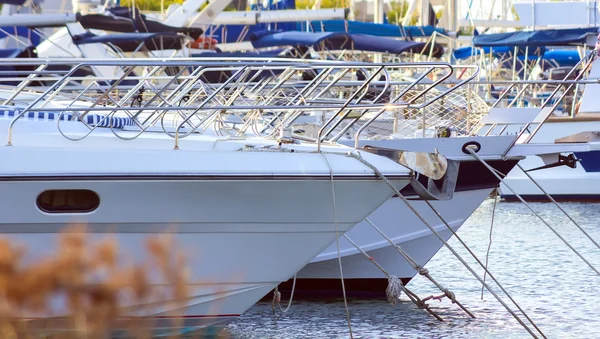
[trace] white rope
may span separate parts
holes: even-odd
[[[293,280],[293,282],[290,297],[287,307],[285,309],[282,309],[280,304],[279,302],[279,307],[282,312],[285,313],[289,310],[292,304],[294,294],[296,285],[297,276],[295,273]]]
[[[509,308],[506,304],[482,279],[445,240],[418,212],[400,192],[377,168],[364,159],[358,154],[352,153],[351,155],[365,165],[373,170],[411,210],[432,232],[453,254],[470,272],[475,278],[481,282],[496,299],[523,327],[532,337],[537,338],[535,334],[522,320],[513,310]],[[538,328],[538,330],[545,339],[546,337]],[[432,209],[434,208],[426,201]],[[438,213],[438,217],[442,217]],[[537,328],[537,326],[533,325]]]
[[[453,254],[470,272],[494,297],[524,328],[532,337],[538,338],[531,330],[485,282],[462,258],[445,240],[414,208],[409,202],[389,180],[374,166],[362,158],[359,153],[351,152],[346,153],[330,152],[319,152],[322,154],[330,154],[350,156],[358,160],[366,166],[373,170],[375,174],[379,176],[412,211]],[[544,334],[493,275],[487,269],[481,261],[463,241],[430,203],[426,201],[427,205],[435,212],[438,217],[476,260],[478,263],[511,301],[539,333],[543,338],[547,338]],[[241,149],[241,151],[276,152],[295,152],[291,150],[274,146],[270,147],[258,148],[260,149],[250,148]],[[445,295],[455,302],[454,293],[446,289],[442,289]],[[419,267],[418,272],[423,275],[428,275],[428,270],[419,266],[413,259],[413,263]],[[345,288],[342,277],[342,285],[346,307],[347,317],[349,320],[349,314],[347,307],[345,296]],[[489,170],[498,176],[499,172],[493,168],[487,166]],[[341,260],[339,252],[339,242],[338,245],[338,255],[341,270]],[[295,151],[301,153],[315,153],[312,151]],[[439,299],[439,297],[430,297],[423,300],[431,299]],[[435,313],[429,312],[435,316],[442,320]],[[464,307],[463,309],[470,314]],[[330,173],[332,173],[331,166]]]
[[[544,334],[528,315],[513,298],[511,295],[487,268],[475,254],[467,245],[462,239],[429,202],[426,202],[430,208],[438,217],[444,224],[447,228],[453,235],[469,253],[484,270],[484,273],[488,275],[515,306],[539,333],[542,337],[546,338]],[[490,167],[488,169],[496,173],[500,176],[506,176],[494,168]]]
[[[292,288],[291,291],[290,298],[287,305],[285,309],[284,310],[281,306],[281,294],[278,290],[278,287],[275,288],[272,304],[272,309],[273,315],[275,312],[275,305],[277,305],[282,313],[287,313],[287,312],[290,308],[292,304],[294,294],[296,285],[297,276],[295,273],[293,280]]]
[[[484,271],[496,284],[500,289],[508,298],[523,315],[540,334],[542,337],[546,338],[543,332],[539,328],[527,314],[514,299],[511,295],[495,277],[484,265],[479,258],[462,239],[447,222],[431,204],[427,201],[426,203],[430,208],[444,224],[447,228],[468,252],[484,270]],[[490,290],[488,285],[476,276],[482,284],[482,286],[485,286],[488,291],[490,291],[495,298],[498,299],[497,295],[495,295],[493,291]],[[500,302],[503,306],[504,305],[501,300]],[[508,309],[510,313],[510,309]]]
[[[600,271],[599,271],[579,252],[565,239],[561,235],[543,218],[515,191],[504,181],[505,186],[527,207],[533,213],[568,247],[597,274],[600,275]],[[489,169],[492,168],[471,149],[467,150],[479,161],[487,168]],[[490,170],[501,182],[502,178],[496,174],[493,170]]]
[[[468,315],[472,318],[476,317],[461,303],[457,301],[453,292],[446,288],[442,286],[430,275],[428,270],[417,263],[413,258],[391,239],[378,227],[368,218],[364,219],[383,237],[393,246],[408,263],[412,266],[415,271],[424,276],[434,284],[438,289],[444,293],[441,297],[433,297],[433,296],[425,298],[424,300],[433,299],[431,298],[437,299],[441,301],[440,298],[445,296],[449,298],[452,302],[456,304]]]
[[[488,263],[489,255],[492,243],[492,235],[494,223],[495,214],[498,197],[498,188],[494,189],[495,194],[492,212],[490,229],[489,236],[489,240],[486,254],[485,263],[484,273],[483,278],[484,282],[485,282],[488,270]],[[481,295],[481,300],[483,300],[484,288],[482,284]]]
[[[389,274],[387,271],[362,249],[345,234],[344,233],[344,237],[358,250],[388,277],[388,286],[386,289],[386,296],[389,302],[394,306],[399,300],[401,293],[397,290],[399,289],[405,292],[409,299],[419,308],[423,308],[440,321],[444,321],[440,316],[435,313],[425,301],[427,298],[422,300],[413,292],[408,289],[404,284],[402,284],[401,280],[394,276]]]
[[[516,164],[525,174],[551,201],[584,235],[598,248],[600,249],[600,245],[585,231],[585,229],[580,226],[558,203],[550,194],[541,187],[537,181],[533,179],[529,173],[524,169],[522,168],[520,164]]]
[[[339,241],[339,230],[337,218],[337,214],[335,194],[334,179],[333,174],[333,170],[327,158],[326,154],[323,154],[323,157],[328,166],[331,180],[332,198],[335,228],[336,232],[336,243],[338,259],[342,289],[345,309],[350,338],[353,339],[353,334],[352,330],[349,310],[347,300],[345,287],[343,273],[340,248]]]

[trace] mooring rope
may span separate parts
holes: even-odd
[[[537,181],[533,179],[529,173],[522,168],[520,164],[517,165],[533,183],[537,186],[556,207],[575,225],[599,250],[600,246],[585,230],[585,229],[580,226],[558,203],[549,193],[542,188]]]
[[[368,218],[364,219],[396,249],[407,262],[412,266],[415,271],[424,276],[432,282],[440,291],[445,293],[440,296],[433,296],[425,298],[424,300],[434,299],[442,301],[441,300],[444,296],[451,300],[451,302],[456,304],[466,313],[471,317],[474,318],[476,317],[463,305],[455,298],[455,294],[448,289],[442,286],[430,275],[428,270],[420,265],[407,253],[398,245],[393,242],[387,235]]]
[[[281,298],[281,294],[278,290],[278,286],[276,286],[273,294],[272,305],[272,314],[275,314],[275,309],[277,304],[278,305],[280,302]]]
[[[435,313],[425,301],[421,299],[413,292],[408,289],[401,281],[398,277],[390,274],[378,263],[376,262],[374,258],[369,255],[346,235],[344,235],[345,238],[377,267],[385,274],[388,279],[388,285],[386,289],[386,298],[394,307],[399,300],[401,293],[400,291],[404,291],[409,298],[417,307],[422,308],[429,312],[433,316],[440,321],[444,321],[439,315]]]
[[[418,212],[400,192],[377,168],[361,157],[360,154],[352,153],[350,155],[374,171],[411,210],[432,232],[453,254],[470,272],[473,276],[481,282],[496,299],[523,327],[532,337],[537,338],[535,334],[512,309],[509,308],[506,304],[483,280],[445,240]],[[545,335],[541,335],[546,339]],[[538,329],[540,333],[542,332]]]
[[[578,251],[565,239],[561,235],[543,218],[514,190],[504,181],[505,186],[527,207],[531,212],[535,214],[537,218],[541,220],[553,233],[583,261],[593,270],[600,276],[600,272]],[[480,157],[471,149],[467,148],[468,151],[489,170],[501,181],[502,179],[497,173],[490,169],[492,167]]]
[[[448,229],[452,234],[461,244],[483,269],[486,274],[493,280],[500,289],[523,315],[529,322],[540,334],[543,338],[547,338],[541,330],[535,323],[521,307],[512,296],[486,267],[477,256],[447,222],[431,204],[427,200],[427,204],[430,208],[443,223]],[[490,290],[489,286],[481,279],[477,276],[476,276],[485,288],[498,300],[498,296],[494,292]],[[503,306],[504,304],[500,301]]]
[[[489,240],[486,254],[485,263],[484,273],[483,278],[484,282],[485,282],[488,270],[489,255],[492,243],[492,236],[496,209],[498,197],[498,190],[497,188],[493,190],[495,193],[493,206],[491,220],[489,236]],[[481,295],[481,300],[483,300],[484,288],[482,284]]]
[[[336,235],[336,243],[338,259],[342,289],[345,309],[350,338],[353,339],[353,334],[349,310],[347,300],[344,280],[342,264],[340,248],[339,241],[339,230],[337,218],[337,214],[335,192],[335,185],[333,173],[333,170],[327,158],[326,154],[323,154],[323,157],[329,169],[330,179],[331,183],[332,197],[334,219]]]
[[[281,294],[278,290],[278,287],[275,288],[272,304],[272,309],[273,315],[275,312],[275,305],[277,305],[282,313],[287,313],[287,312],[290,308],[292,304],[294,294],[296,285],[297,276],[295,273],[293,280],[292,287],[290,295],[290,300],[289,298],[288,303],[285,309],[282,308],[281,303]]]
[[[315,151],[297,150],[284,148],[279,145],[271,145],[255,146],[247,145],[237,151],[246,152],[275,152],[290,153],[317,153],[322,155],[329,169],[329,174],[331,183],[334,220],[336,235],[336,243],[338,259],[344,304],[348,328],[349,330],[350,338],[353,339],[353,334],[345,287],[339,240],[339,229],[337,217],[337,211],[335,193],[335,183],[333,174],[333,170],[326,155],[330,154],[333,155],[350,156],[350,152],[333,152]],[[276,286],[274,294],[272,306],[273,314],[275,309],[275,304],[279,304],[281,299],[281,295]],[[292,300],[296,282],[296,275],[295,275],[290,299],[288,305],[285,310],[281,310],[285,313],[290,307]]]
[[[321,155],[329,154],[349,156],[355,158],[369,168],[388,185],[391,189],[432,232],[453,254],[469,271],[517,321],[533,338],[538,338],[535,334],[521,319],[490,287],[471,267],[419,213],[389,180],[374,166],[367,161],[357,152],[326,152],[320,151]],[[491,273],[487,271],[484,265],[463,241],[458,236],[450,226],[428,201],[425,201],[427,204],[443,222],[454,235],[484,269],[487,273],[520,311],[540,334],[544,339],[546,337],[536,324],[532,321],[522,309]],[[310,153],[318,153],[314,151],[291,150],[274,146],[264,146],[259,148],[245,147],[239,151],[262,152],[287,152]],[[353,338],[345,290],[339,245],[339,240],[337,240],[338,260],[340,268],[342,287],[347,320],[351,338]],[[331,167],[327,158],[325,158],[330,170],[330,176],[332,183],[332,193],[335,193],[333,183],[333,172]],[[335,194],[333,194],[334,206],[334,214],[336,226],[336,234],[338,233],[337,216],[335,205]],[[498,177],[498,171],[484,163],[488,169]]]

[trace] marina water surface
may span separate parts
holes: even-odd
[[[598,292],[600,277],[579,258],[523,204],[499,202],[496,207],[488,267],[491,272],[548,338],[600,338],[600,296]],[[457,299],[478,317],[472,320],[458,307],[445,298],[440,301],[428,301],[432,307],[445,321],[441,322],[417,307],[403,294],[402,302],[393,307],[384,300],[349,300],[349,310],[354,338],[532,338],[527,332],[487,290],[481,295],[482,286],[448,249],[444,248],[425,266],[436,280],[455,293]],[[343,301],[339,300],[314,301],[294,301],[288,312],[284,314],[278,310],[273,316],[270,302],[262,302],[256,305],[227,329],[234,338],[350,338]],[[590,241],[551,203],[531,203],[532,207],[595,266],[600,268],[600,250]],[[489,198],[480,207],[457,233],[484,263],[488,247],[493,203]],[[596,241],[600,240],[600,205],[592,203],[561,203],[564,208]],[[418,276],[406,286],[421,297],[442,294],[425,277]],[[454,237],[449,243],[483,278],[483,271]],[[497,294],[526,321],[488,276],[486,280]],[[286,306],[289,295],[282,295],[282,306]]]

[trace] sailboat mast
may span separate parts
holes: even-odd
[[[374,23],[381,24],[385,23],[384,22],[384,0],[374,0]],[[381,53],[376,53],[375,52],[373,61],[376,63],[381,63],[382,61],[382,57]]]
[[[429,9],[430,5],[430,1],[428,0],[420,0],[421,7],[420,12],[420,22],[421,26],[426,26],[429,24],[430,20],[430,11]]]
[[[374,23],[381,24],[385,23],[384,22],[384,14],[385,16],[384,9],[384,0],[374,0]]]
[[[455,32],[458,28],[458,14],[459,16],[457,4],[458,6],[457,0],[447,0],[445,12],[447,12],[443,15],[447,18],[447,23],[448,27],[444,27],[447,29],[452,32]]]

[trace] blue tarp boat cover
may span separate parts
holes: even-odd
[[[22,49],[0,49],[0,58],[17,58],[23,51]]]
[[[249,34],[264,30],[272,30],[312,32],[344,32],[354,34],[365,34],[377,36],[398,37],[402,38],[425,37],[431,36],[434,32],[445,33],[444,29],[431,26],[402,26],[390,24],[378,24],[365,22],[345,20],[325,20],[323,21],[304,21],[272,23],[261,23],[254,25],[210,25],[206,30],[206,34],[211,36],[219,41],[219,43],[230,43],[242,41],[248,41]],[[250,6],[252,10],[266,10],[289,9],[296,9],[294,0],[283,0],[276,2],[270,2],[269,7],[264,7],[254,4]]]
[[[11,35],[18,36],[29,39],[32,46],[37,46],[42,41],[38,33],[26,27],[16,26],[5,26],[0,28],[0,39],[7,37],[7,33]],[[0,23],[1,25],[1,18]]]
[[[492,52],[496,54],[503,54],[510,53],[513,49],[510,47],[503,46],[501,47],[497,47],[493,48],[487,47],[476,48],[471,46],[458,48],[453,51],[453,55],[455,59],[461,60],[476,56],[483,54],[488,54]]]
[[[576,49],[556,49],[548,50],[544,47],[536,47],[528,52],[528,59],[533,60],[540,57],[544,60],[552,61],[559,66],[575,66],[581,59],[579,53]],[[470,46],[457,49],[452,52],[455,59],[460,60],[466,59],[475,56],[492,53],[494,57],[499,58],[511,57],[514,52],[514,48],[504,46],[498,47],[489,47],[475,48]],[[517,48],[517,59],[521,61],[525,59],[525,53],[523,48]]]
[[[366,34],[376,36],[399,37],[422,37],[426,37],[431,36],[434,32],[441,33],[445,33],[444,29],[431,26],[401,26],[390,24],[381,24],[366,22],[343,20],[328,20],[324,21],[315,21],[311,22],[309,29],[311,28],[316,32],[326,31],[327,32],[345,32],[353,34]]]
[[[276,57],[286,49],[276,49],[274,50],[263,51],[257,52],[259,51],[234,52],[208,52],[210,51],[200,53],[196,53],[192,54],[192,57],[223,58],[239,57],[242,58],[250,58],[257,57],[255,58]]]
[[[556,62],[560,66],[575,66],[581,59],[579,52],[576,50],[550,50],[545,52],[543,58],[549,60]]]
[[[558,29],[552,29],[532,31],[521,31],[508,33],[488,34],[481,34],[473,37],[473,46],[478,47],[520,46],[518,47],[557,46],[582,45],[586,43],[589,34],[598,35],[598,27],[590,28]]]
[[[465,47],[459,48],[453,51],[453,57],[459,60],[464,59],[483,54],[488,54],[493,53],[494,57],[511,57],[515,52],[515,46],[511,47],[507,46],[489,47],[476,47],[469,46]],[[526,53],[530,59],[534,59],[539,57],[543,55],[546,51],[546,47],[540,46],[538,47],[533,47],[528,50],[521,47],[517,47],[516,50],[517,56],[524,58]]]
[[[317,50],[341,50],[345,49],[375,52],[399,54],[406,52],[418,53],[422,52],[425,54],[429,54],[429,47],[423,42],[406,41],[361,34],[353,34],[342,32],[301,32],[297,31],[277,32],[269,32],[262,31],[254,33],[250,37],[251,43],[256,48],[291,46],[310,46]],[[433,44],[433,57],[440,57],[443,53],[443,48],[439,45]]]

